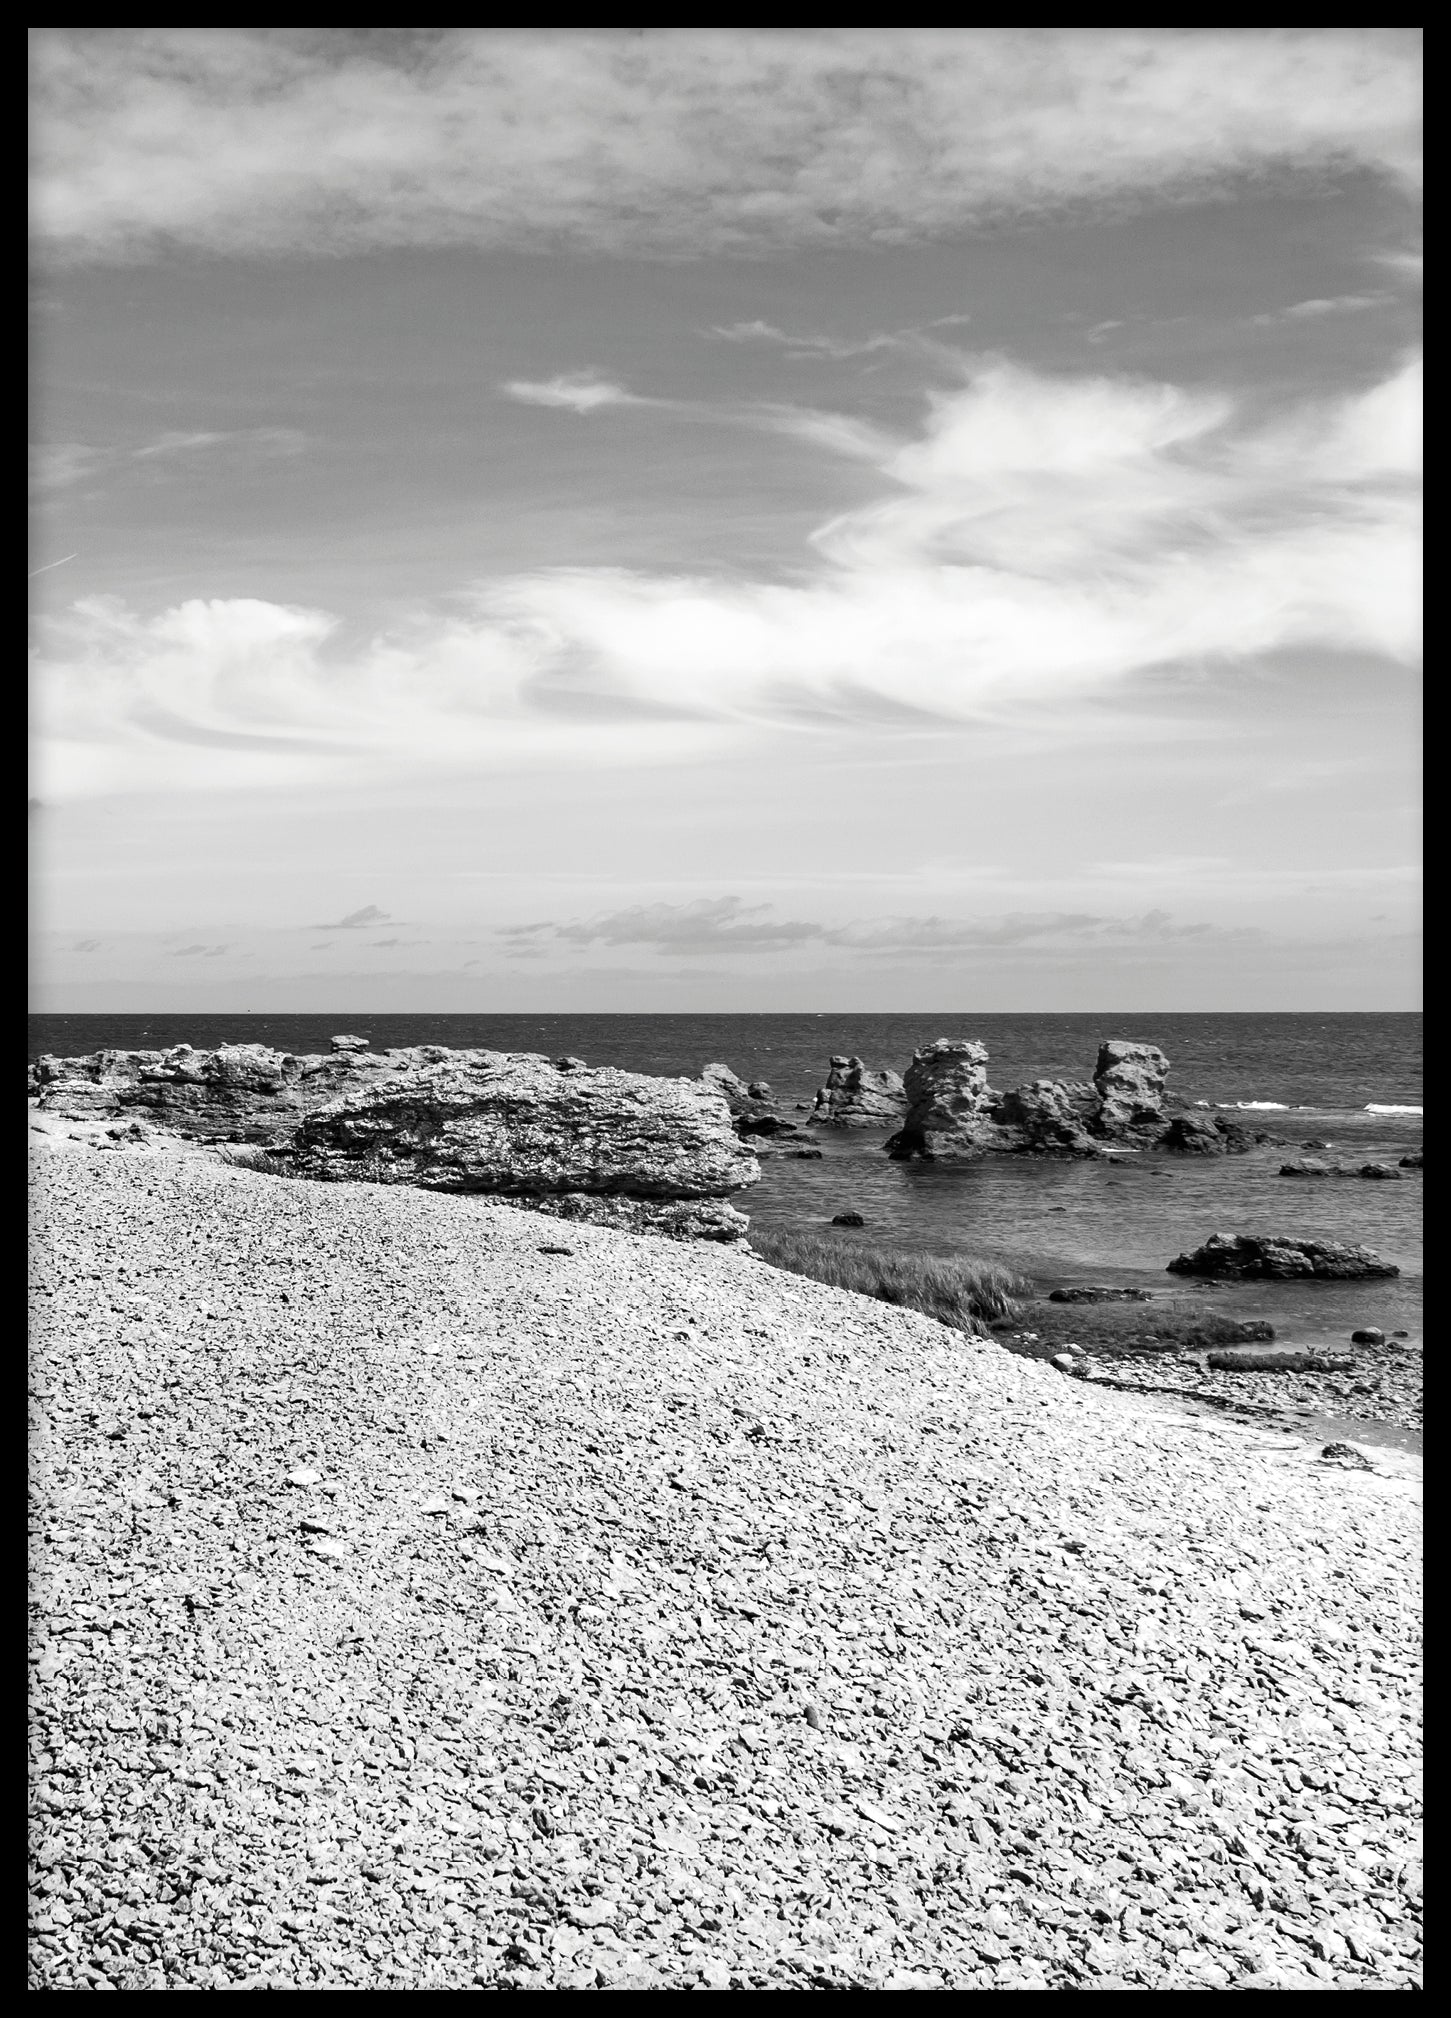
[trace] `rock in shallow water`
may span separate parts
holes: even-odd
[[[1168,1272],[1234,1279],[1351,1279],[1399,1276],[1399,1266],[1385,1262],[1369,1248],[1354,1244],[1276,1236],[1239,1235],[1232,1238],[1216,1233],[1199,1248],[1167,1264]]]

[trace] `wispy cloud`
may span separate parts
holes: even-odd
[[[389,921],[389,913],[374,905],[368,905],[348,914],[336,921],[315,925],[309,929],[360,929]]]
[[[924,325],[877,333],[858,339],[786,332],[762,320],[745,320],[723,326],[713,326],[705,333],[712,338],[737,343],[766,343],[800,356],[819,356],[836,362],[885,350],[931,347],[925,332],[934,329],[968,324],[973,318],[965,312],[936,317]]]
[[[194,944],[172,950],[172,957],[188,957],[192,956],[215,957],[223,955],[231,949],[226,945],[213,945]]]
[[[298,430],[285,427],[264,427],[244,430],[219,430],[168,431],[128,453],[132,459],[141,461],[181,456],[218,448],[259,452],[265,454],[286,456],[301,453],[308,445],[306,434]]]
[[[660,403],[633,394],[616,384],[583,373],[559,376],[540,382],[517,380],[505,382],[499,389],[507,396],[522,403],[569,409],[582,415],[608,407],[641,406]]]
[[[1359,313],[1382,306],[1395,297],[1377,293],[1305,299],[1280,309],[1257,314],[1249,319],[1256,326],[1270,326],[1278,323],[1315,320],[1338,315]]]
[[[1420,360],[1359,394],[1256,417],[1225,394],[1112,375],[1048,376],[990,356],[962,361],[967,383],[928,395],[924,424],[909,439],[891,439],[850,418],[791,408],[760,409],[756,420],[878,469],[881,495],[820,525],[796,568],[776,580],[567,566],[491,581],[382,637],[350,642],[329,613],[243,599],[195,600],[146,618],[112,598],[89,598],[43,618],[38,715],[49,744],[66,746],[41,795],[301,779],[341,763],[360,776],[506,763],[673,761],[759,727],[917,733],[937,725],[992,721],[1068,738],[1107,733],[1086,710],[1150,670],[1209,667],[1295,647],[1412,662],[1419,646]]]
[[[302,430],[270,426],[243,430],[173,430],[135,446],[102,446],[74,442],[40,443],[31,446],[31,485],[39,493],[55,493],[133,464],[160,465],[219,451],[223,459],[288,457],[301,454],[310,444]]]
[[[804,245],[923,241],[990,220],[1087,204],[1216,195],[1248,173],[1351,166],[1410,181],[1419,166],[1420,37],[1416,29],[979,29],[405,30],[372,32],[215,28],[44,28],[32,38],[37,226],[55,258],[129,260],[183,247],[252,255],[426,245],[523,245],[690,255]]]

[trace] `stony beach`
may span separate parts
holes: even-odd
[[[1419,1986],[1419,1464],[1395,1451],[1335,1462],[1299,1438],[1174,1416],[914,1315],[772,1270],[743,1247],[680,1244],[404,1186],[294,1182],[187,1156],[33,1134],[31,1988],[1411,1988]]]

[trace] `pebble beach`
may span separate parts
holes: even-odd
[[[1383,1989],[1419,1987],[1419,1461],[1395,1450],[1326,1460],[1315,1443],[1226,1420],[1178,1417],[918,1316],[773,1270],[744,1248],[672,1243],[405,1187],[293,1182],[186,1156],[33,1135],[31,1988]]]

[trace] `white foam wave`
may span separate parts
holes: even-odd
[[[1236,1109],[1244,1111],[1288,1111],[1290,1104],[1270,1101],[1240,1101],[1233,1103]]]
[[[1365,1109],[1368,1113],[1392,1115],[1400,1114],[1409,1115],[1423,1115],[1423,1107],[1418,1105],[1405,1105],[1368,1103]]]

